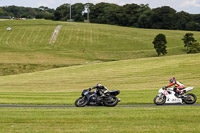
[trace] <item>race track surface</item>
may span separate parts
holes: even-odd
[[[0,105],[0,107],[18,107],[33,108],[67,108],[76,107],[73,105]],[[200,104],[194,104],[190,105],[184,104],[172,104],[168,105],[167,104],[163,105],[118,105],[115,107],[162,107],[177,106],[200,106]],[[88,107],[106,107],[104,106],[85,106]]]

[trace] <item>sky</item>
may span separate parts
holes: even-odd
[[[119,5],[123,5],[132,3],[139,4],[149,4],[150,8],[155,8],[163,6],[169,6],[179,12],[179,11],[183,11],[187,12],[191,14],[200,14],[200,0],[5,0],[0,0],[0,7],[3,6],[7,6],[12,5],[28,7],[33,7],[48,6],[46,7],[57,9],[55,8],[65,3],[70,3],[70,1],[71,1],[72,4],[79,3],[88,3],[88,2],[96,4],[96,3],[105,2],[110,3],[114,3]]]

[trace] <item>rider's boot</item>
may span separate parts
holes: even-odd
[[[183,93],[184,95],[183,91],[179,90],[177,98],[178,97],[179,98],[184,97]]]
[[[104,93],[100,96],[103,98],[106,97]]]

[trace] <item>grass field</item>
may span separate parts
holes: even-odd
[[[120,96],[122,100],[121,104],[147,104],[151,103],[159,88],[169,83],[169,77],[174,76],[179,80],[185,84],[185,86],[194,86],[195,88],[196,95],[199,96],[199,90],[200,86],[199,82],[200,74],[200,70],[199,68],[200,64],[199,60],[200,58],[200,54],[195,54],[193,55],[181,55],[171,56],[152,58],[148,58],[128,60],[111,62],[100,63],[68,67],[64,68],[60,68],[49,70],[32,73],[15,75],[5,76],[0,76],[0,97],[0,103],[3,104],[71,104],[70,105],[74,104],[75,99],[79,97],[83,89],[88,88],[93,86],[99,82],[108,87],[110,90],[114,89],[118,89],[122,92]]]
[[[188,132],[193,133],[199,132],[200,128],[200,121],[199,119],[200,115],[199,111],[200,107],[163,107],[131,108],[125,108],[119,107],[113,108],[109,108],[103,107],[105,108],[2,108],[0,111],[0,132],[33,133],[41,133],[46,132],[50,133],[71,132],[90,132],[94,133],[111,132],[132,132],[137,133],[141,132],[160,133],[160,132],[165,133],[173,132],[178,133]]]
[[[16,74],[20,73],[24,73],[24,71],[16,71],[12,72],[12,70],[18,69],[18,67],[13,67],[22,64],[31,64],[37,64],[39,68],[37,69],[27,69],[26,72],[38,71],[43,70],[43,66],[50,66],[46,68],[55,68],[52,66],[56,65],[61,67],[64,66],[74,65],[85,64],[85,62],[103,61],[111,61],[131,59],[140,58],[153,57],[158,56],[154,49],[152,42],[154,38],[157,34],[162,33],[166,35],[168,43],[167,46],[168,55],[175,55],[186,54],[181,38],[189,31],[157,30],[132,28],[97,24],[77,23],[61,22],[42,20],[9,20],[7,21],[0,21],[0,63],[8,66],[9,70],[5,71],[4,72],[2,67],[1,69],[0,75],[7,75],[11,73]],[[62,26],[60,30],[55,43],[53,44],[48,44],[55,29],[58,25]],[[198,36],[199,32],[193,32],[197,40],[199,40]],[[12,29],[10,32],[5,29],[10,26]]]
[[[200,97],[200,85],[199,81],[200,77],[200,54],[186,54],[181,39],[187,31],[153,30],[94,24],[57,22],[42,20],[35,20],[17,21],[13,20],[11,21],[0,21],[0,75],[5,75],[0,77],[0,104],[19,105],[74,105],[75,100],[80,96],[82,90],[93,86],[99,82],[106,86],[110,90],[116,89],[121,91],[119,96],[122,100],[119,104],[124,105],[153,104],[153,99],[157,93],[159,88],[169,83],[169,78],[174,76],[186,86],[195,86],[193,93]],[[109,108],[104,107],[80,108],[0,108],[0,132],[17,132],[15,133],[28,132],[40,133],[47,132],[148,132],[200,132],[199,126],[200,107],[196,106],[192,107],[188,106],[176,107],[159,107],[153,107],[125,108],[121,107]],[[168,41],[168,56],[156,57],[156,53],[151,42],[158,33],[162,33],[166,34]],[[61,29],[55,43],[50,45],[49,41],[57,25],[62,25]],[[9,26],[13,29],[11,32],[5,30]],[[193,32],[197,36],[200,32]]]
[[[129,59],[141,57],[148,57],[155,56],[156,54],[152,43],[153,39],[158,33],[162,33],[166,34],[167,39],[168,43],[168,49],[169,55],[180,54],[184,54],[183,47],[183,42],[180,40],[187,31],[160,30],[130,28],[115,26],[95,24],[76,23],[58,22],[43,20],[34,20],[18,21],[12,20],[14,21],[2,21],[1,24],[2,28],[0,29],[0,33],[1,51],[27,51],[32,52],[38,51],[50,53],[53,55],[62,55],[68,57],[84,58],[88,60],[94,60],[99,59],[112,60]],[[58,24],[63,26],[60,31],[56,41],[54,45],[49,45],[49,42],[54,30]],[[5,31],[8,26],[12,27],[12,31]],[[198,35],[198,32],[192,32],[196,35]],[[83,55],[82,50],[86,50]]]

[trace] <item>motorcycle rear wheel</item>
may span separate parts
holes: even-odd
[[[87,105],[87,98],[85,97],[82,97],[78,98],[75,102],[75,106],[78,107],[83,107]]]
[[[196,95],[195,95],[191,93],[184,95],[187,96],[183,99],[186,104],[194,104],[195,103],[197,99]]]
[[[166,98],[165,95],[162,99],[158,96],[157,95],[154,99],[154,103],[157,105],[162,105],[166,102]]]
[[[103,102],[105,106],[109,107],[113,107],[117,105],[118,101],[118,98],[114,96],[110,96],[109,99],[110,100],[106,100]]]

